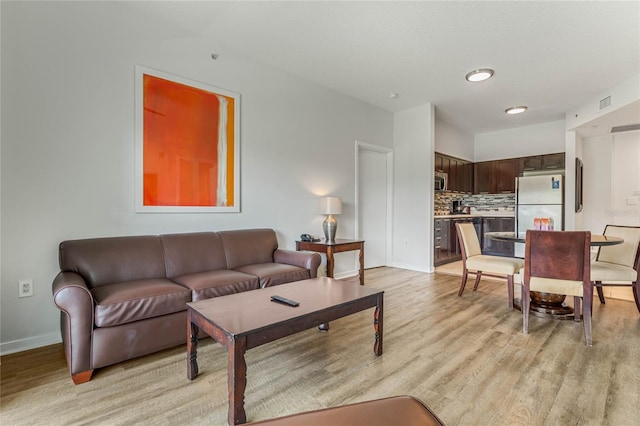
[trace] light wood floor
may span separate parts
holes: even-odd
[[[611,300],[604,306],[595,301],[593,319],[593,347],[585,347],[582,324],[531,317],[530,335],[523,335],[520,311],[507,311],[506,284],[483,279],[476,294],[468,288],[461,298],[456,295],[460,278],[443,274],[429,274],[391,268],[366,270],[366,286],[385,289],[384,354],[380,357],[373,356],[373,309],[332,322],[328,334],[314,329],[247,351],[248,381],[245,404],[249,421],[406,393],[422,399],[449,425],[640,425],[640,315],[632,302]],[[225,425],[228,410],[225,349],[209,339],[201,343],[199,350],[200,376],[191,383],[186,376],[186,345],[98,370],[90,382],[75,386],[69,377],[60,344],[1,357],[1,425],[131,425],[138,424],[171,425]]]

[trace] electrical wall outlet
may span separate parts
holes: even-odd
[[[19,288],[19,292],[18,294],[19,298],[33,296],[33,281],[30,279],[26,279],[22,280],[19,280],[18,284]]]

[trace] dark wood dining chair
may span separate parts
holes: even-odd
[[[473,291],[477,290],[482,275],[506,279],[508,292],[508,305],[509,309],[514,309],[514,275],[518,273],[524,265],[523,259],[507,257],[487,255],[482,254],[478,237],[473,223],[456,223],[458,241],[460,246],[463,264],[463,274],[458,296],[462,296],[469,274],[475,274],[476,278]]]
[[[590,247],[591,233],[582,231],[541,231],[527,230],[526,237],[522,302],[523,324],[523,333],[528,335],[530,300],[530,291],[567,295],[574,297],[574,321],[580,321],[580,302],[582,298],[582,318],[584,325],[585,340],[588,346],[592,346],[592,334],[591,323],[593,296],[593,288],[590,277]]]
[[[623,238],[625,242],[616,245],[600,247],[596,258],[591,264],[591,279],[597,291],[600,301],[603,305],[605,301],[602,286],[632,286],[634,298],[638,310],[640,313],[640,282],[638,278],[638,272],[640,268],[640,227],[612,225],[606,225],[604,232],[604,236],[613,236]]]

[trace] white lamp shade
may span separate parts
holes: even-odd
[[[321,200],[321,214],[342,214],[342,202],[340,197],[323,197]]]

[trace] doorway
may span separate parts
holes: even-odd
[[[392,216],[393,159],[393,150],[363,142],[356,141],[356,177],[355,200],[356,222],[356,238],[365,240],[365,269],[389,265],[391,260]]]

